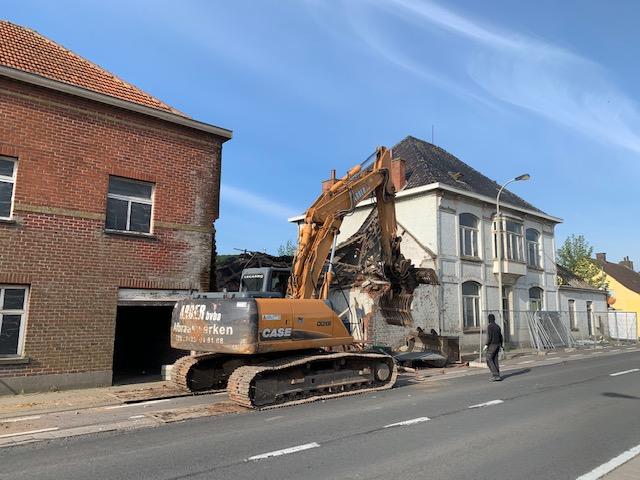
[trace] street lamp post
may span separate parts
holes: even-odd
[[[499,312],[500,324],[504,335],[506,335],[503,308],[504,310],[503,299],[503,288],[502,273],[503,268],[502,260],[502,243],[503,241],[502,220],[500,212],[500,196],[506,186],[513,182],[520,181],[525,181],[530,179],[530,174],[522,174],[504,183],[498,191],[496,199],[496,218],[497,230],[496,249],[498,264],[498,282]]]

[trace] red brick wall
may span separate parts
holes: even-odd
[[[212,222],[218,215],[221,138],[134,113],[0,77],[0,155],[18,157],[18,169],[15,193],[14,223],[0,222],[0,283],[29,284],[30,294],[24,352],[31,359],[27,365],[0,365],[0,377],[111,370],[118,288],[207,289],[209,280]],[[104,224],[109,174],[153,182],[155,186],[153,238],[141,238],[105,233]]]

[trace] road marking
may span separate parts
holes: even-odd
[[[609,352],[616,352],[621,350],[619,349],[611,349],[613,350],[609,350]]]
[[[593,351],[595,352],[591,352],[591,354],[601,354],[605,352],[602,351]]]
[[[467,407],[470,409],[477,408],[481,408],[500,404],[504,403],[504,401],[499,399],[495,400],[494,400],[479,404],[474,405]]]
[[[419,417],[412,419],[403,421],[387,425],[386,425],[382,428],[389,428],[393,427],[411,425],[428,421],[431,419],[427,417]]]
[[[139,415],[134,415],[129,417],[129,419],[138,419],[143,418],[146,416],[143,414]]]
[[[625,452],[585,474],[577,478],[577,480],[597,480],[618,467],[640,454],[640,445],[638,445]]]
[[[573,355],[569,355],[569,357],[575,357],[582,356],[585,354],[571,354]]]
[[[284,418],[284,416],[280,415],[278,416],[276,416],[265,419],[266,422],[274,421],[275,420]]]
[[[30,420],[35,420],[41,418],[41,415],[35,415],[33,416],[29,416],[14,418],[12,418],[0,420],[0,423],[11,423]]]
[[[640,369],[636,368],[635,369],[631,369],[614,373],[610,374],[610,376],[617,376],[626,374],[640,371]]]
[[[10,434],[6,434],[0,435],[0,438],[7,438],[17,436],[47,432],[54,431],[59,429],[59,427],[50,427],[52,428],[48,428],[35,430],[21,432]]]
[[[520,364],[526,364],[533,363],[536,361],[534,360],[526,360],[528,361],[524,361],[517,363]]]
[[[158,399],[160,400],[155,400],[144,402],[138,403],[134,403],[118,405],[104,407],[104,409],[108,410],[124,408],[141,406],[145,406],[154,404],[159,403],[171,401],[173,399]]]
[[[253,456],[246,459],[249,461],[253,461],[294,453],[310,449],[320,447],[319,443],[314,442],[310,443],[287,448]]]

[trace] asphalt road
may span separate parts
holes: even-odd
[[[503,383],[490,383],[484,375],[406,386],[383,392],[261,412],[203,419],[133,431],[92,435],[0,449],[0,478],[15,479],[257,479],[421,478],[492,479],[574,479],[640,443],[640,370],[640,352],[634,351],[611,356],[600,356],[572,362],[510,372]],[[489,402],[488,406],[471,407]]]

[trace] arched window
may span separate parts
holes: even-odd
[[[529,307],[531,311],[541,311],[543,308],[543,290],[538,287],[533,287],[529,289]]]
[[[528,266],[536,268],[541,268],[540,243],[540,233],[536,230],[530,228],[526,230],[527,256]]]
[[[476,216],[468,213],[463,213],[459,215],[460,252],[460,256],[467,257],[479,258],[478,237],[478,227],[479,221]]]
[[[465,329],[477,327],[480,325],[480,290],[481,286],[478,282],[469,281],[462,284],[463,323]]]

